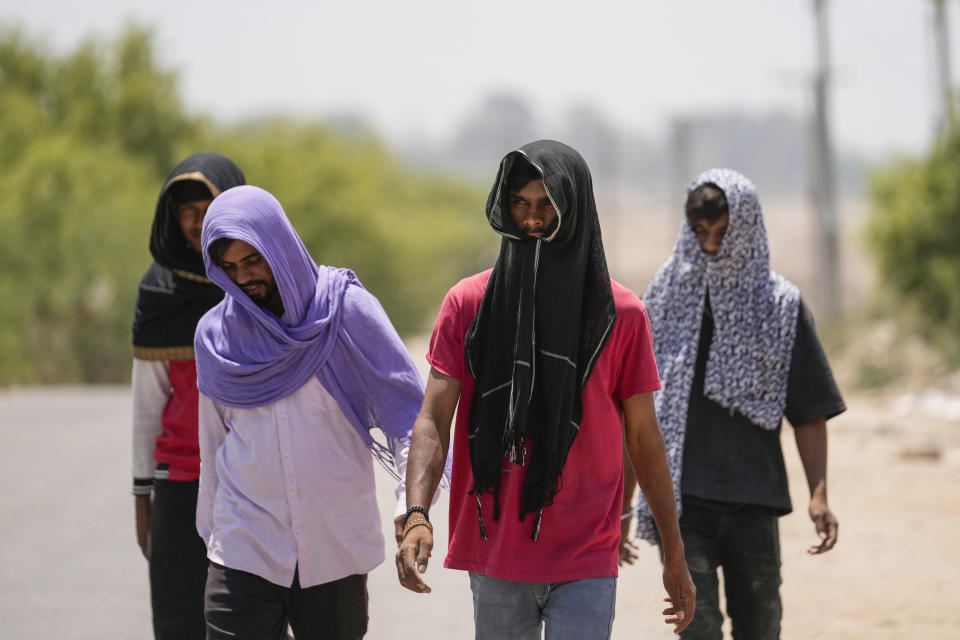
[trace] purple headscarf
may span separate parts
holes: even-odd
[[[293,393],[314,376],[325,386],[361,438],[389,472],[396,476],[391,451],[374,440],[370,432],[375,426],[392,438],[409,437],[423,398],[423,382],[413,362],[377,299],[364,289],[351,270],[316,265],[287,218],[279,202],[269,192],[249,185],[226,190],[208,209],[202,231],[203,257],[208,277],[228,294],[200,320],[195,337],[198,389],[216,402],[233,407],[249,408],[267,405]],[[219,238],[239,239],[255,247],[270,266],[283,303],[284,314],[281,319],[249,298],[209,256],[208,247]]]

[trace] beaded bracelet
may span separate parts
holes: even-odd
[[[432,526],[427,520],[422,517],[416,517],[407,523],[404,528],[403,535],[404,539],[409,531],[418,526],[426,526],[431,533],[434,531]]]
[[[429,522],[429,515],[427,511],[424,507],[418,506],[413,506],[407,510],[403,520],[404,526],[412,514],[416,512],[422,514],[425,519]]]

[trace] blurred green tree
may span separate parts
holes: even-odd
[[[938,341],[960,351],[960,128],[955,126],[950,133],[936,144],[926,158],[898,160],[876,172],[872,178],[871,191],[872,214],[867,230],[870,243],[879,265],[883,282],[902,300],[906,301],[919,329]]]
[[[281,201],[314,257],[323,263],[354,268],[363,283],[379,297],[401,334],[425,329],[444,292],[456,279],[490,263],[496,240],[485,229],[482,192],[472,185],[407,169],[373,139],[349,140],[320,123],[278,119],[221,128],[208,118],[186,114],[177,90],[176,74],[157,67],[150,31],[132,26],[111,43],[86,42],[67,55],[58,55],[14,30],[0,34],[0,226],[0,383],[121,382],[128,380],[131,354],[130,326],[137,283],[150,261],[147,243],[157,193],[168,170],[182,157],[199,150],[217,150],[232,156],[244,170],[249,182],[273,191]]]
[[[113,44],[102,46],[87,41],[70,54],[59,57],[15,31],[0,35],[0,160],[0,223],[3,229],[0,244],[0,382],[32,383],[125,380],[129,371],[129,325],[136,286],[147,258],[144,213],[176,152],[177,145],[191,133],[192,122],[184,114],[172,88],[174,77],[156,70],[151,59],[151,35],[132,27]]]

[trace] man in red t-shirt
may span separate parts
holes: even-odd
[[[668,594],[665,621],[680,630],[692,619],[696,593],[685,563],[663,441],[653,408],[652,393],[660,388],[646,311],[634,294],[608,277],[589,169],[577,151],[554,141],[537,141],[505,156],[485,208],[490,224],[503,238],[495,268],[462,280],[449,291],[441,307],[427,357],[431,367],[424,402],[414,427],[407,469],[407,513],[396,566],[401,584],[415,592],[431,591],[422,579],[434,541],[427,508],[443,471],[454,411],[458,421],[454,434],[447,567],[470,571],[477,639],[539,638],[544,623],[549,638],[609,638],[614,612],[622,495],[624,442],[665,544],[664,584]]]

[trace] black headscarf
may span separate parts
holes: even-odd
[[[471,459],[482,538],[487,536],[479,510],[479,496],[487,491],[494,495],[494,519],[499,517],[498,497],[503,459],[524,465],[524,441],[531,437],[531,454],[523,489],[520,520],[528,513],[537,513],[531,538],[538,539],[542,511],[561,488],[561,472],[582,420],[582,392],[612,329],[616,311],[604,254],[590,172],[584,160],[574,149],[555,141],[543,140],[529,144],[504,156],[485,209],[490,225],[504,238],[478,312],[465,335],[465,355],[469,372],[476,381],[468,424]],[[510,214],[510,195],[506,180],[516,162],[529,162],[541,177],[559,218],[546,237],[529,238],[514,222]]]
[[[134,356],[143,359],[188,359],[193,357],[193,339],[197,323],[203,314],[222,299],[223,291],[206,278],[202,256],[190,247],[180,228],[175,205],[185,201],[215,197],[229,188],[244,184],[244,175],[234,162],[222,154],[206,152],[194,154],[186,158],[169,174],[159,194],[150,239],[150,249],[154,262],[143,277],[138,290],[133,327]]]

